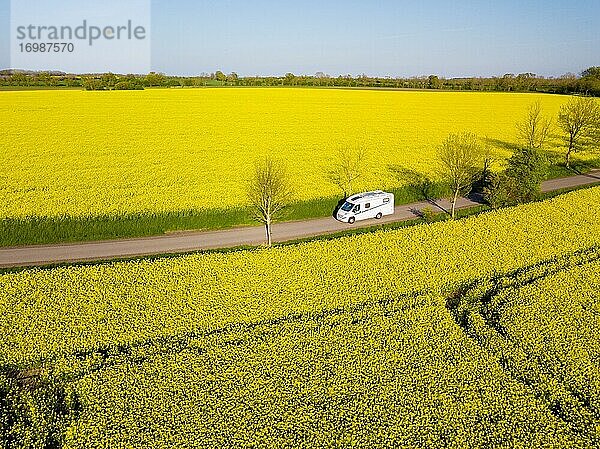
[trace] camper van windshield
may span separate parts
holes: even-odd
[[[345,203],[341,209],[346,212],[348,212],[352,210],[354,206],[352,203],[346,202]]]

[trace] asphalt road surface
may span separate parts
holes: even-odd
[[[39,266],[74,262],[95,261],[164,254],[173,254],[204,250],[233,248],[243,246],[254,246],[262,244],[265,240],[264,228],[257,226],[205,232],[183,232],[153,237],[55,245],[41,245],[0,249],[0,268],[8,268],[26,266]],[[419,212],[426,208],[441,211],[451,208],[448,200],[440,200],[435,203],[425,202],[396,206],[394,215],[384,217],[380,220],[369,220],[358,222],[353,225],[338,222],[332,217],[291,222],[278,223],[273,226],[273,241],[282,242],[324,235],[352,229],[415,219],[419,216]],[[587,174],[547,181],[542,184],[542,191],[547,192],[587,185],[600,182],[600,169]],[[456,204],[458,209],[470,208],[480,203],[461,197]]]

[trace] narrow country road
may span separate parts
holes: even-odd
[[[39,266],[63,263],[106,260],[150,255],[182,253],[199,250],[219,249],[258,245],[264,242],[264,229],[258,226],[237,228],[219,231],[201,232],[185,232],[153,237],[67,244],[32,246],[0,249],[0,268],[8,268],[26,266]],[[435,203],[421,202],[396,207],[394,215],[385,217],[380,220],[369,220],[350,225],[338,222],[331,217],[301,221],[278,223],[273,228],[273,238],[276,243],[334,233],[351,229],[414,219],[420,211],[426,208],[441,210],[449,210],[450,204],[447,200],[440,200]],[[547,192],[593,184],[600,182],[600,169],[587,174],[552,180],[543,183],[542,191]],[[479,204],[466,198],[460,198],[456,208],[465,209]]]

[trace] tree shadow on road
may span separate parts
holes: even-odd
[[[339,211],[346,201],[346,199],[340,199],[334,209],[332,213],[332,217],[337,219],[337,215]]]

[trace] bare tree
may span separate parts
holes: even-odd
[[[355,149],[345,148],[339,150],[336,155],[332,167],[327,174],[329,180],[343,191],[345,197],[350,196],[353,192],[354,183],[363,173],[363,165],[366,153],[364,149],[360,147]]]
[[[563,132],[567,150],[565,157],[566,167],[570,168],[571,157],[573,153],[588,149],[598,144],[597,136],[599,132],[600,124],[600,107],[594,98],[574,98],[566,104],[561,107],[558,118],[558,122]]]
[[[476,135],[472,133],[464,133],[462,134],[450,134],[448,137],[438,149],[438,158],[442,166],[444,177],[451,186],[453,194],[452,200],[451,217],[455,218],[456,203],[460,194],[468,188],[470,188],[477,174],[483,152],[479,143]]]
[[[541,149],[544,145],[547,139],[553,123],[552,118],[543,116],[541,103],[537,101],[529,106],[527,113],[523,120],[517,123],[516,126],[519,138],[525,144],[527,148]]]
[[[265,226],[267,242],[268,246],[272,246],[272,225],[276,220],[280,219],[284,210],[290,203],[292,196],[292,191],[288,174],[285,165],[280,161],[268,157],[262,161],[256,163],[254,174],[248,185],[248,199],[252,209],[254,219]]]

